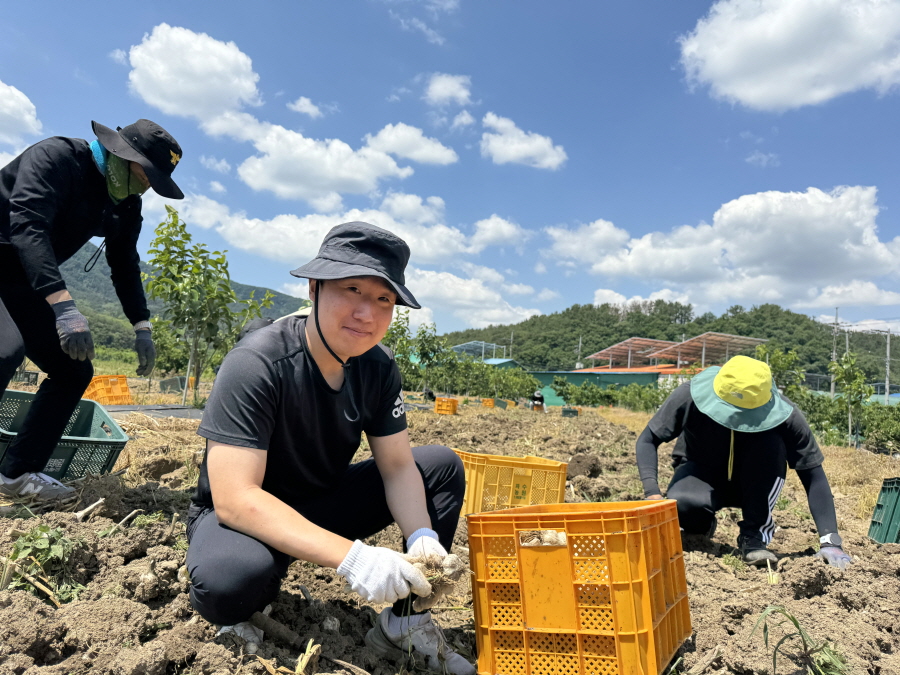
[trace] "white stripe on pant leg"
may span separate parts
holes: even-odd
[[[766,545],[771,541],[774,534],[775,525],[773,512],[779,496],[785,482],[784,478],[776,478],[775,482],[770,492],[768,500],[768,517],[765,523],[760,530],[762,540]]]

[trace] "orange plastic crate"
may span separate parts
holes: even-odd
[[[495,407],[495,400],[492,398],[483,398],[481,402],[482,403],[482,407],[487,407],[491,408]]]
[[[448,414],[453,415],[457,413],[458,404],[458,400],[454,398],[439,398],[441,397],[435,399],[435,412],[439,414]]]
[[[680,533],[675,500],[540,505],[467,515],[478,655],[477,673],[484,675],[656,675],[664,672],[683,641],[692,634]]]
[[[123,375],[116,375],[112,376],[94,376],[82,398],[93,400],[103,405],[131,405],[133,401],[127,381],[127,377]]]
[[[512,507],[564,502],[565,494],[567,463],[531,456],[522,458],[470,453],[454,449],[463,461],[466,479],[466,490],[462,514],[500,510]]]

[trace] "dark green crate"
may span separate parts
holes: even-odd
[[[900,509],[897,504],[900,500],[900,478],[889,478],[884,480],[872,517],[868,534],[869,538],[880,543],[900,543]]]
[[[63,435],[42,472],[59,480],[69,480],[82,477],[89,473],[98,474],[109,473],[129,438],[98,402],[82,399],[64,428]],[[21,425],[31,406],[35,395],[25,392],[7,390],[0,401],[0,461],[2,461],[10,443],[16,438]]]
[[[578,408],[567,407],[563,407],[561,412],[563,417],[576,417],[580,414]]]
[[[508,406],[507,400],[496,398],[494,400],[494,406],[495,408],[506,409]]]

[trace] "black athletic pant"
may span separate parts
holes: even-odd
[[[742,536],[766,543],[770,542],[775,529],[773,511],[785,480],[787,464],[782,457],[777,456],[767,459],[764,452],[757,457],[734,468],[731,482],[727,478],[727,474],[719,470],[714,471],[695,462],[686,460],[677,467],[666,494],[667,499],[676,499],[680,525],[687,534],[706,534],[710,530],[716,512],[725,507],[738,507],[742,509],[743,520],[738,523]]]
[[[0,392],[5,391],[15,371],[26,356],[48,375],[41,384],[29,411],[0,464],[0,473],[13,479],[25,473],[42,471],[63,434],[65,427],[93,376],[93,367],[90,361],[76,361],[62,351],[56,329],[55,315],[48,302],[25,283],[11,283],[0,281]]]
[[[186,562],[191,581],[190,596],[193,607],[209,622],[221,625],[232,625],[244,621],[273,601],[293,559],[258,540],[219,523],[214,510],[192,504],[188,513],[187,534],[189,545]],[[351,540],[364,539],[384,529],[394,521],[387,504],[383,482],[374,461],[370,459],[350,466],[341,482],[332,492],[302,504],[293,505],[298,512],[320,527]],[[450,448],[432,445],[413,448],[413,455],[423,479],[429,516],[444,548],[450,551],[465,493],[465,475],[461,460]],[[411,598],[398,600],[393,609],[395,615],[410,614]]]

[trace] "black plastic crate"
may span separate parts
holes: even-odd
[[[42,472],[60,480],[69,480],[82,477],[88,473],[101,474],[110,472],[129,438],[98,402],[82,399],[64,429],[62,437]],[[0,401],[0,462],[4,457],[10,443],[16,438],[22,423],[32,404],[35,394],[17,391],[7,390]]]

